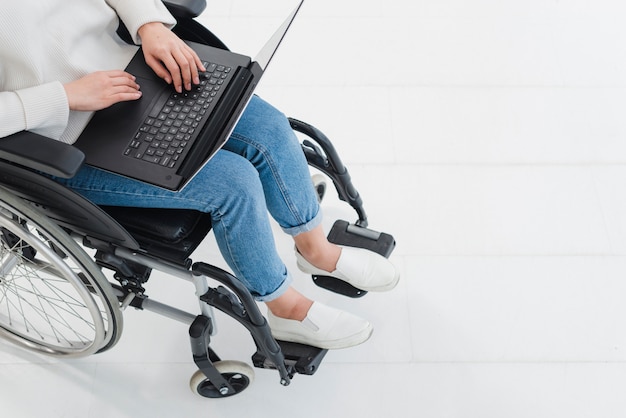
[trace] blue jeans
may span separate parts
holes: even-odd
[[[292,279],[276,250],[268,215],[268,211],[286,233],[292,236],[312,229],[321,223],[321,213],[311,181],[307,163],[298,141],[285,116],[255,95],[251,101],[227,143],[181,191],[173,192],[87,166],[83,167],[74,178],[60,181],[96,204],[120,206],[194,209],[211,214],[214,233],[221,252],[232,271],[259,301],[269,301],[281,295],[288,287]]]

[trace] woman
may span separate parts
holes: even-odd
[[[392,289],[400,278],[397,270],[387,259],[367,250],[339,247],[327,241],[321,226],[321,212],[310,180],[306,161],[286,117],[256,96],[250,103],[226,145],[181,192],[171,192],[86,166],[73,178],[63,182],[95,203],[106,205],[197,209],[211,214],[214,232],[221,252],[235,274],[258,300],[267,303],[270,328],[276,338],[330,349],[347,347],[362,343],[371,336],[372,326],[368,321],[313,301],[291,287],[291,277],[276,251],[267,213],[271,214],[285,232],[294,238],[299,268],[308,273],[332,275],[364,290],[379,291]],[[142,44],[146,61],[158,75],[180,92],[199,82],[199,72],[205,70],[196,54],[170,30],[176,22],[159,0],[23,0],[4,4],[0,10],[0,138],[25,129],[69,143],[75,141],[93,112],[119,102],[141,99],[141,90],[133,76],[123,71],[138,47],[124,43],[116,34],[119,18],[123,21],[137,44]]]

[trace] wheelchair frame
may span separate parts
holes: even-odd
[[[214,307],[230,316],[248,329],[258,349],[251,358],[255,367],[277,369],[281,385],[289,385],[295,373],[313,375],[316,371],[328,350],[274,340],[264,317],[247,289],[231,273],[203,262],[193,262],[189,257],[210,230],[210,215],[190,210],[99,207],[45,175],[71,178],[85,161],[82,152],[72,146],[29,132],[20,132],[0,140],[0,336],[24,347],[41,353],[64,357],[85,356],[111,349],[120,338],[123,326],[122,311],[128,307],[150,311],[188,325],[193,359],[199,370],[191,377],[190,388],[199,395],[212,398],[231,396],[244,390],[252,380],[254,372],[246,363],[224,361],[210,348],[211,337],[215,335]],[[315,127],[291,118],[291,128],[307,137],[302,144],[308,163],[331,178],[340,198],[356,209],[358,219],[354,225],[343,221],[335,224],[328,238],[340,244],[367,247],[388,257],[396,244],[391,236],[368,229],[362,201],[330,140]],[[147,297],[144,287],[154,269],[192,284],[199,300],[200,314],[192,314]],[[194,20],[205,8],[205,0],[166,0],[165,4],[178,20],[176,31],[182,38],[222,48],[227,48],[215,35]],[[50,324],[50,342],[43,341],[43,331],[35,330],[35,336],[30,335],[33,327],[25,317],[26,309],[41,318],[49,315],[43,307],[28,306],[21,311],[24,324],[18,325],[18,318],[11,318],[11,310],[19,312],[15,296],[22,303],[18,291],[39,298],[43,294],[52,308],[51,316],[59,316],[54,325]],[[332,278],[314,277],[318,285],[349,296],[358,297],[366,293]],[[118,283],[110,283],[101,272],[102,268],[111,270]],[[22,277],[14,274],[29,275],[28,286],[18,284]],[[221,284],[210,288],[207,277]],[[96,250],[92,259],[83,248]],[[120,25],[119,35],[124,37],[125,29]],[[71,304],[63,299],[71,294]],[[50,154],[59,157],[48,162]],[[323,195],[324,184],[318,191]]]

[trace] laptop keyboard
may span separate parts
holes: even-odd
[[[231,72],[232,68],[206,62],[202,62],[207,72],[200,73],[200,83],[188,91],[181,93],[173,92],[161,105],[157,104],[146,119],[126,148],[123,155],[171,168],[177,168],[190,144],[197,136],[201,127],[210,113],[210,109],[222,87],[226,82]]]

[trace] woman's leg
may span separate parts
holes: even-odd
[[[222,150],[200,171],[182,191],[173,192],[86,166],[71,180],[58,180],[83,195],[95,204],[122,206],[194,209],[211,214],[214,234],[222,254],[237,278],[241,280],[259,301],[271,300],[284,293],[291,282],[291,278],[284,264],[277,254],[269,221],[263,193],[257,172],[247,160],[238,155]]]
[[[392,289],[398,282],[399,272],[386,258],[367,250],[350,248],[344,249],[328,241],[321,226],[321,213],[316,194],[311,181],[307,162],[298,140],[285,115],[258,97],[253,97],[229,140],[225,145],[225,149],[237,153],[250,161],[257,170],[264,191],[268,210],[285,232],[293,237],[297,248],[298,266],[307,273],[335,276],[363,290],[380,291]]]
[[[311,249],[331,248],[336,255],[336,248],[327,241],[321,229],[321,216],[316,194],[310,181],[306,159],[285,117],[258,98],[254,98],[224,149],[220,151],[182,191],[172,192],[85,166],[75,178],[63,182],[97,204],[140,207],[185,208],[211,213],[215,235],[222,254],[234,273],[258,300],[266,302],[270,310],[268,317],[272,331],[277,338],[328,348],[340,348],[358,344],[369,338],[372,330],[371,324],[357,317],[313,302],[290,287],[291,278],[284,264],[277,255],[267,215],[268,210],[286,232],[295,237],[296,242],[311,241]],[[337,265],[340,260],[323,260]]]
[[[300,321],[304,320],[314,302],[310,299],[298,292],[293,287],[289,287],[282,295],[273,300],[265,302],[272,313],[278,317]]]
[[[230,138],[224,146],[225,149],[238,154],[249,160],[257,170],[265,195],[266,205],[271,215],[285,232],[293,236],[313,229],[321,223],[321,215],[316,193],[312,184],[306,159],[299,143],[285,115],[255,95],[243,114]]]
[[[268,319],[273,334],[276,338],[330,349],[343,348],[359,344],[368,339],[372,332],[372,327],[369,322],[355,316],[312,301],[290,287],[291,278],[276,252],[257,172],[247,160],[227,151],[220,151],[208,165],[181,191],[175,193],[85,166],[73,179],[60,181],[97,204],[140,207],[179,208],[194,209],[211,213],[215,235],[222,254],[235,274],[258,300],[265,301],[269,308]]]
[[[240,154],[251,162],[257,170],[265,193],[266,204],[271,215],[286,233],[294,237],[297,250],[312,264],[323,269],[335,270],[335,265],[339,257],[340,248],[327,240],[321,225],[322,216],[316,194],[311,181],[307,162],[298,140],[285,115],[255,95],[251,101],[229,140],[225,145],[225,149]]]
[[[302,255],[307,261],[316,267],[326,271],[331,272],[336,270],[336,266],[341,254],[341,248],[327,240],[324,230],[320,225],[309,231],[301,233],[293,237],[298,253]]]

